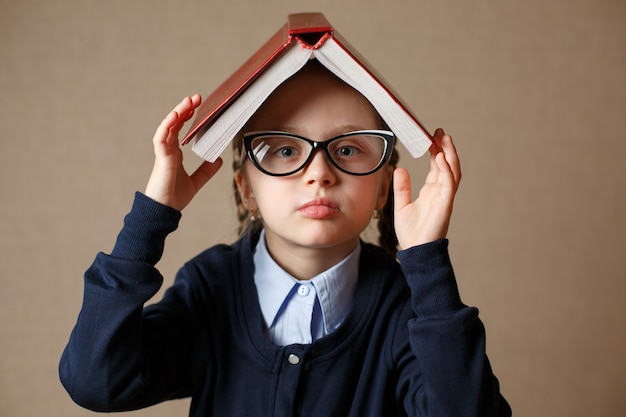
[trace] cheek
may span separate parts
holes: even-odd
[[[384,202],[387,198],[390,184],[390,178],[385,171],[381,170],[367,177],[361,177],[363,181],[354,184],[353,187],[356,191],[356,195],[360,196],[361,200],[366,198],[378,206],[378,202],[384,204]]]
[[[378,206],[381,199],[381,195],[383,194],[384,184],[379,181],[360,181],[356,181],[346,185],[346,198],[350,200],[352,208],[362,212],[366,212],[381,208]],[[365,179],[364,177],[360,179]]]
[[[269,211],[280,204],[285,201],[285,197],[292,194],[287,188],[285,184],[278,181],[273,181],[273,178],[260,173],[258,173],[264,177],[251,177],[248,183],[248,194],[262,213]]]

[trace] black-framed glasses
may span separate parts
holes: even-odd
[[[380,169],[389,159],[394,148],[395,136],[391,131],[383,130],[362,130],[346,133],[324,141],[316,141],[297,135],[280,131],[257,131],[244,134],[243,139],[244,145],[247,155],[251,161],[259,170],[268,175],[275,176],[285,176],[293,174],[299,171],[309,163],[317,149],[323,149],[331,164],[343,172],[353,175],[368,175]]]

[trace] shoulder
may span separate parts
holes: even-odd
[[[254,247],[253,238],[248,236],[244,236],[231,244],[218,244],[207,249],[199,253],[184,264],[182,270],[196,269],[200,271],[209,272],[233,273],[241,270],[245,270],[247,266],[252,266],[252,255]]]
[[[252,249],[249,239],[242,238],[231,244],[219,244],[206,249],[189,260],[178,270],[174,282],[166,291],[161,301],[152,306],[150,311],[164,309],[170,312],[175,311],[179,314],[187,314],[193,311],[193,317],[225,317],[224,314],[231,314],[236,301],[242,297],[243,287],[253,283],[253,271],[252,256],[248,255]]]
[[[362,242],[359,270],[359,285],[364,287],[381,297],[380,302],[384,302],[385,299],[392,299],[398,302],[402,299],[406,299],[410,293],[406,278],[402,269],[397,259],[391,256],[387,251],[380,247],[369,243]]]
[[[359,270],[363,273],[372,274],[379,276],[383,275],[392,278],[397,277],[402,275],[402,271],[399,263],[397,259],[393,257],[385,250],[379,246],[365,242],[361,242],[361,250]]]

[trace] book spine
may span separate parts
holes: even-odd
[[[298,13],[288,15],[288,22],[289,32],[293,35],[326,32],[332,32],[333,28],[329,22],[322,13]]]

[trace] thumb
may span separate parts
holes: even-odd
[[[221,167],[223,162],[222,158],[218,158],[215,162],[211,163],[212,162],[205,161],[196,169],[194,173],[190,176],[195,189],[198,190],[204,186],[215,174]]]
[[[396,168],[394,171],[393,183],[394,197],[394,210],[396,213],[407,205],[411,203],[411,187],[410,178],[409,174],[407,170],[403,168]]]

